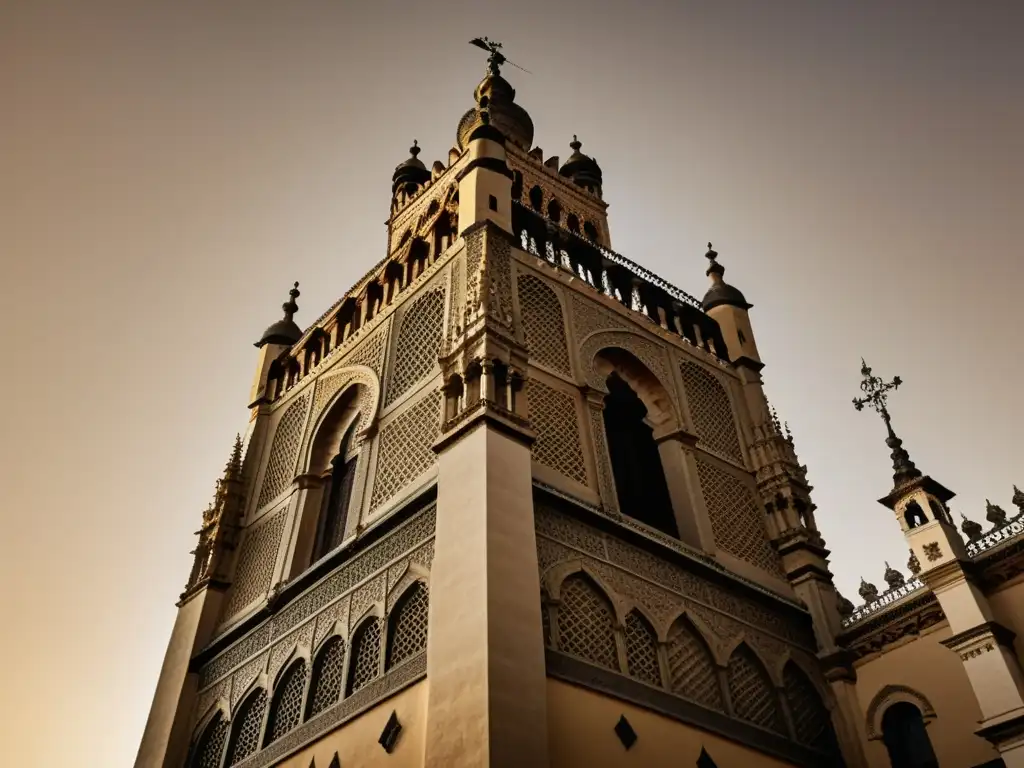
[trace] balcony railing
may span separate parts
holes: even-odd
[[[627,308],[642,315],[646,319],[727,361],[729,357],[718,323],[704,312],[699,301],[631,260],[553,222],[518,201],[513,201],[512,226],[519,238],[522,249],[544,259],[556,267],[574,274],[599,292],[618,301]]]

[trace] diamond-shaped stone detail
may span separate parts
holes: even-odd
[[[622,715],[614,728],[616,734],[627,751],[636,743],[638,737],[631,725],[624,715]]]
[[[397,713],[393,710],[379,738],[379,743],[389,755],[393,750],[402,729],[402,726],[397,717]]]
[[[707,752],[703,746],[701,752],[696,762],[697,768],[717,768],[717,765]]]

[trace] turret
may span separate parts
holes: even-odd
[[[992,743],[1008,766],[1024,766],[1024,748],[1019,735],[1024,729],[1024,675],[1013,647],[1014,634],[996,621],[987,597],[975,578],[975,570],[946,505],[955,494],[918,469],[894,432],[887,408],[887,395],[902,383],[898,376],[888,383],[873,375],[871,368],[862,361],[862,397],[853,400],[858,411],[868,406],[877,411],[884,421],[893,464],[893,489],[879,501],[894,512],[912,553],[912,570],[935,595],[949,624],[951,636],[940,642],[955,653],[963,663],[982,713],[981,727],[974,732]],[[987,502],[989,521],[997,526],[1006,519],[1005,511]],[[968,536],[978,532],[979,526],[965,521],[964,529]]]
[[[702,303],[704,311],[719,323],[731,360],[737,365],[747,365],[757,371],[763,366],[756,345],[748,313],[752,306],[738,289],[724,281],[725,268],[716,260],[718,255],[709,241],[706,256],[710,263],[706,273],[711,279],[711,286],[703,298]]]
[[[302,331],[292,318],[299,308],[295,300],[300,294],[298,289],[299,283],[295,282],[293,287],[289,292],[289,300],[282,305],[284,317],[267,328],[255,345],[259,350],[256,372],[250,392],[249,403],[251,407],[255,406],[265,393],[272,364],[287,349],[297,342],[302,337]]]

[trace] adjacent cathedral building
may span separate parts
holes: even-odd
[[[135,765],[139,768],[482,768],[834,766],[894,768],[1024,766],[1024,685],[1017,634],[1024,630],[1024,494],[1015,491],[1016,515],[990,503],[987,526],[965,520],[959,532],[947,505],[954,492],[916,467],[891,426],[886,400],[893,387],[864,366],[862,407],[878,411],[888,431],[894,485],[877,491],[910,551],[909,576],[886,565],[885,589],[863,582],[857,607],[836,592],[804,468],[767,399],[748,302],[708,246],[708,292],[698,301],[612,249],[600,166],[574,138],[564,162],[534,146],[534,124],[499,69],[505,60],[496,45],[446,161],[425,166],[416,146],[394,172],[386,256],[305,330],[296,323],[298,285],[258,342],[248,426],[236,445],[206,512]]]

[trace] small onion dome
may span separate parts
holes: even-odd
[[[393,176],[393,194],[404,185],[412,185],[419,186],[429,181],[431,177],[431,173],[417,157],[421,150],[418,146],[418,142],[414,139],[413,146],[409,149],[410,157],[396,167]]]
[[[1007,524],[1007,513],[1000,506],[992,504],[989,500],[986,499],[986,519],[993,524],[994,528],[998,528]]]
[[[884,574],[884,578],[890,590],[895,590],[905,585],[905,578],[902,573],[895,569],[894,569],[886,562],[886,569]]]
[[[289,292],[289,300],[282,305],[284,317],[267,328],[255,346],[261,347],[267,344],[281,344],[290,346],[296,343],[302,336],[302,331],[294,321],[293,317],[298,308],[295,300],[300,294],[298,287],[299,283],[295,282],[293,287]]]
[[[982,525],[968,518],[961,512],[962,521],[961,528],[962,531],[969,541],[975,540],[981,537],[983,530]]]
[[[862,577],[858,591],[861,598],[867,603],[869,603],[877,599],[879,594],[877,587],[873,584],[866,582]]]
[[[534,134],[534,125],[527,111],[514,102],[515,91],[509,83],[494,70],[487,74],[474,91],[474,98],[477,105],[467,111],[460,119],[457,130],[457,144],[460,150],[466,150],[473,132],[484,123],[479,112],[486,109],[489,113],[490,123],[506,139],[525,151],[529,151],[532,146]]]
[[[725,269],[716,260],[717,254],[709,241],[706,256],[711,263],[705,273],[711,278],[712,284],[702,300],[702,304],[705,311],[709,311],[716,307],[724,305],[737,307],[743,309],[748,309],[753,306],[748,303],[743,295],[739,290],[725,282],[723,278]]]
[[[573,152],[559,170],[559,174],[572,180],[575,185],[591,189],[598,188],[602,185],[602,172],[600,167],[594,159],[580,152],[582,145],[575,134],[569,145]]]

